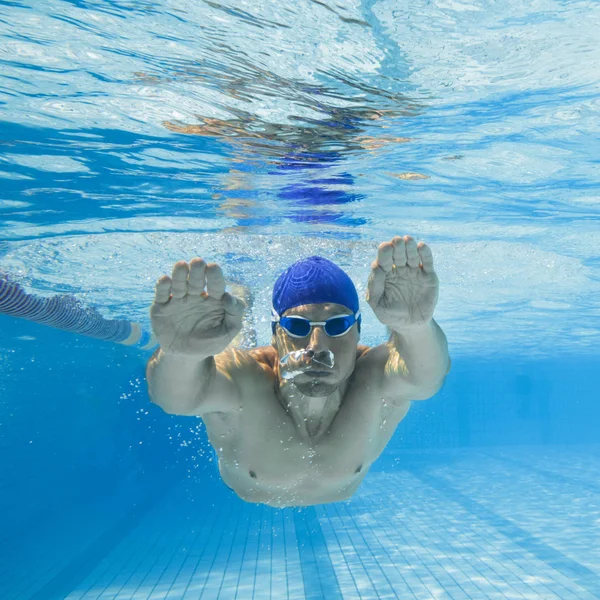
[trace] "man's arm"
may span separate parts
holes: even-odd
[[[388,341],[378,346],[364,349],[361,353],[357,366],[369,379],[376,378],[380,385],[380,394],[391,402],[402,403],[411,400],[426,400],[439,391],[450,368],[451,362],[448,354],[446,337],[440,327],[432,320],[430,324],[401,332],[392,331]]]
[[[150,399],[167,413],[188,416],[199,416],[212,412],[229,412],[239,407],[239,394],[237,388],[231,379],[217,367],[217,362],[213,356],[203,357],[165,354],[160,348],[148,362],[146,374]]]
[[[201,415],[210,412],[226,412],[235,406],[239,399],[237,387],[228,375],[227,358],[232,352],[223,352],[241,329],[244,303],[225,291],[226,284],[220,267],[213,263],[207,265],[201,258],[194,258],[189,264],[183,261],[175,264],[171,277],[164,276],[157,282],[154,301],[150,311],[153,329],[161,347],[148,362],[147,375],[149,393],[153,401],[169,413],[184,415]]]
[[[372,358],[384,370],[383,379],[384,394],[395,399],[416,400],[429,398],[439,390],[450,367],[446,337],[432,317],[438,298],[439,282],[433,267],[433,259],[431,251],[427,245],[421,242],[418,246],[411,236],[395,237],[396,238],[379,246],[377,259],[372,265],[368,286],[367,299],[379,320],[391,330],[390,338],[386,344],[373,349]]]
[[[428,324],[407,328],[402,332],[392,330],[390,338],[386,345],[388,355],[384,370],[385,378],[385,389],[391,394],[398,386],[401,379],[412,400],[421,400],[429,398],[439,391],[451,367],[446,337],[437,323],[432,319]]]

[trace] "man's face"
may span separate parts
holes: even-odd
[[[274,340],[274,344],[281,358],[294,351],[305,350],[304,359],[308,363],[306,371],[294,377],[293,382],[305,396],[325,396],[333,393],[338,386],[352,374],[355,364],[357,347],[359,336],[357,323],[355,323],[345,334],[338,337],[331,337],[326,334],[322,326],[312,327],[308,336],[302,338],[291,337],[282,326],[277,325]],[[351,310],[341,305],[333,303],[303,305],[289,309],[281,316],[298,316],[313,321],[324,321],[336,315],[349,315],[353,314]],[[333,367],[323,366],[328,364],[328,358],[330,351],[333,355]]]

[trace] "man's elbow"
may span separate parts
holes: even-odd
[[[157,406],[166,414],[172,416],[197,416],[197,412],[191,409],[187,409],[180,406],[171,406],[152,402]]]
[[[179,399],[177,402],[167,398],[159,398],[153,395],[149,389],[149,395],[150,401],[168,415],[177,416],[198,416],[198,403],[195,399],[193,402],[186,402]]]
[[[411,396],[411,400],[425,400],[429,399],[435,395],[441,390],[444,385],[446,378],[446,376],[450,369],[450,365],[445,374],[438,379],[419,386],[416,386],[414,392]]]

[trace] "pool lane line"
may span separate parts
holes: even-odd
[[[294,520],[306,600],[344,600],[335,572],[323,533],[315,508],[311,506],[298,510],[294,509]]]

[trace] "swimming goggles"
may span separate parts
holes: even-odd
[[[331,317],[325,321],[309,321],[308,319],[298,316],[288,316],[280,317],[273,310],[272,323],[273,331],[275,331],[275,326],[277,322],[291,337],[298,338],[304,338],[308,336],[314,326],[321,326],[329,337],[339,337],[345,335],[357,321],[360,327],[361,317],[360,312],[349,315],[345,314],[337,315]]]

